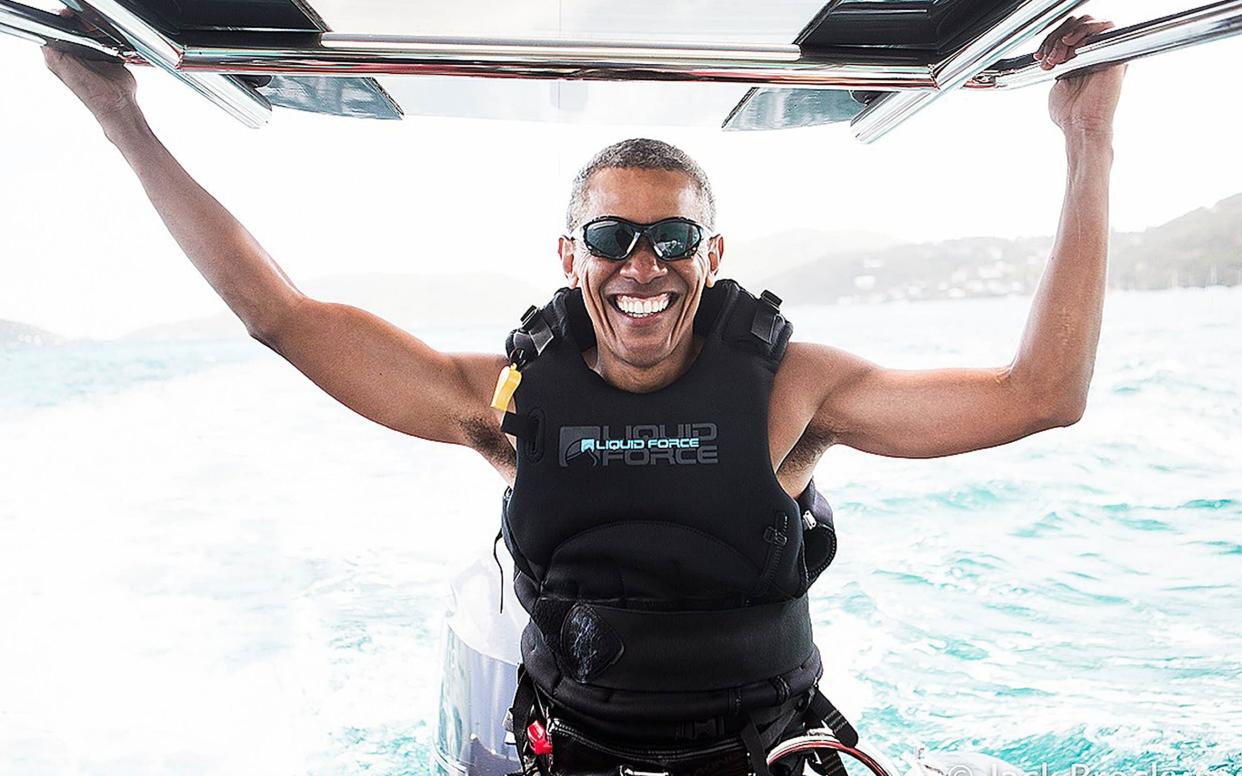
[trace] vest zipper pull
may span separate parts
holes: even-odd
[[[512,363],[503,368],[499,374],[496,388],[490,407],[503,412],[507,411],[510,402],[521,381],[522,375],[516,363]]]

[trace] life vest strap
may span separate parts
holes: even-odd
[[[779,311],[781,299],[768,290],[755,298],[732,280],[723,279],[704,291],[693,324],[695,334],[705,337],[722,337],[729,345],[761,356],[774,371],[781,360],[792,332],[792,325]],[[520,326],[509,334],[505,346],[508,359],[520,369],[541,355],[557,339],[572,341],[577,350],[584,351],[596,345],[595,335],[579,289],[562,288],[544,308],[532,306],[522,316]]]
[[[757,301],[755,313],[751,326],[751,333],[769,346],[774,346],[777,342],[778,336],[785,323],[785,318],[778,312],[782,300],[771,292],[765,289]]]
[[[512,332],[507,343],[507,355],[511,362],[521,368],[541,354],[556,337],[555,333],[538,307],[531,306],[522,317],[520,327]]]
[[[501,422],[501,430],[505,433],[524,440],[534,438],[539,424],[531,414],[519,414],[511,412],[505,412]]]

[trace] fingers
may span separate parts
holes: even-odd
[[[1114,26],[1112,22],[1102,20],[1098,21],[1088,15],[1080,17],[1069,17],[1045,38],[1035,53],[1035,57],[1043,69],[1048,70],[1077,56],[1077,48],[1090,37],[1106,31]]]
[[[1062,37],[1063,42],[1071,49],[1071,56],[1073,53],[1073,49],[1081,44],[1089,37],[1096,35],[1114,27],[1115,26],[1111,21],[1099,21],[1089,22],[1079,25],[1075,30]]]
[[[1055,42],[1068,33],[1073,26],[1080,21],[1080,17],[1075,17],[1071,16],[1066,19],[1056,28],[1046,36],[1035,54],[1036,59],[1041,60],[1049,54]],[[1081,20],[1089,20],[1093,17],[1085,16]]]

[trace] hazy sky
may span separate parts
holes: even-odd
[[[246,129],[169,77],[143,67],[138,71],[140,98],[154,129],[194,176],[238,216],[295,279],[360,272],[456,273],[483,272],[522,276],[551,290],[560,279],[554,253],[569,181],[578,167],[603,144],[632,135],[656,136],[682,146],[707,168],[718,194],[721,230],[737,242],[792,228],[868,230],[911,241],[982,234],[1011,236],[1052,233],[1065,180],[1061,137],[1046,115],[1047,85],[1009,92],[952,94],[874,146],[858,145],[846,126],[754,133],[723,133],[716,129],[570,125],[409,117],[401,122],[349,120],[278,110],[263,130]],[[46,70],[35,46],[0,35],[0,154],[0,318],[22,320],[75,336],[112,336],[146,324],[218,312],[220,304],[172,243],[132,175],[83,107]],[[1142,229],[1242,190],[1242,106],[1236,84],[1242,37],[1132,64],[1118,119],[1113,210],[1116,229]],[[1166,12],[1179,4],[1146,0],[1096,1],[1085,10],[1126,23]],[[530,302],[515,299],[514,316]]]

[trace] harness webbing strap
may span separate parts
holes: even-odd
[[[760,732],[754,720],[754,716],[750,714],[746,724],[739,732],[739,736],[746,748],[752,763],[752,768],[756,776],[772,776],[767,764],[767,753],[784,737],[791,723],[806,713],[795,706],[789,709],[770,722],[766,723],[764,730]]]
[[[808,707],[808,716],[821,721],[831,729],[838,740],[849,747],[856,747],[859,741],[859,736],[856,730],[841,713],[817,688]]]
[[[536,702],[536,691],[533,684],[526,678],[524,668],[519,665],[517,686],[514,701],[509,713],[514,738],[519,758],[525,757],[528,743],[526,733],[527,724],[531,721]]]
[[[751,763],[752,770],[756,776],[772,776],[766,761],[766,749],[752,720],[747,723],[740,732],[740,737],[747,750]]]

